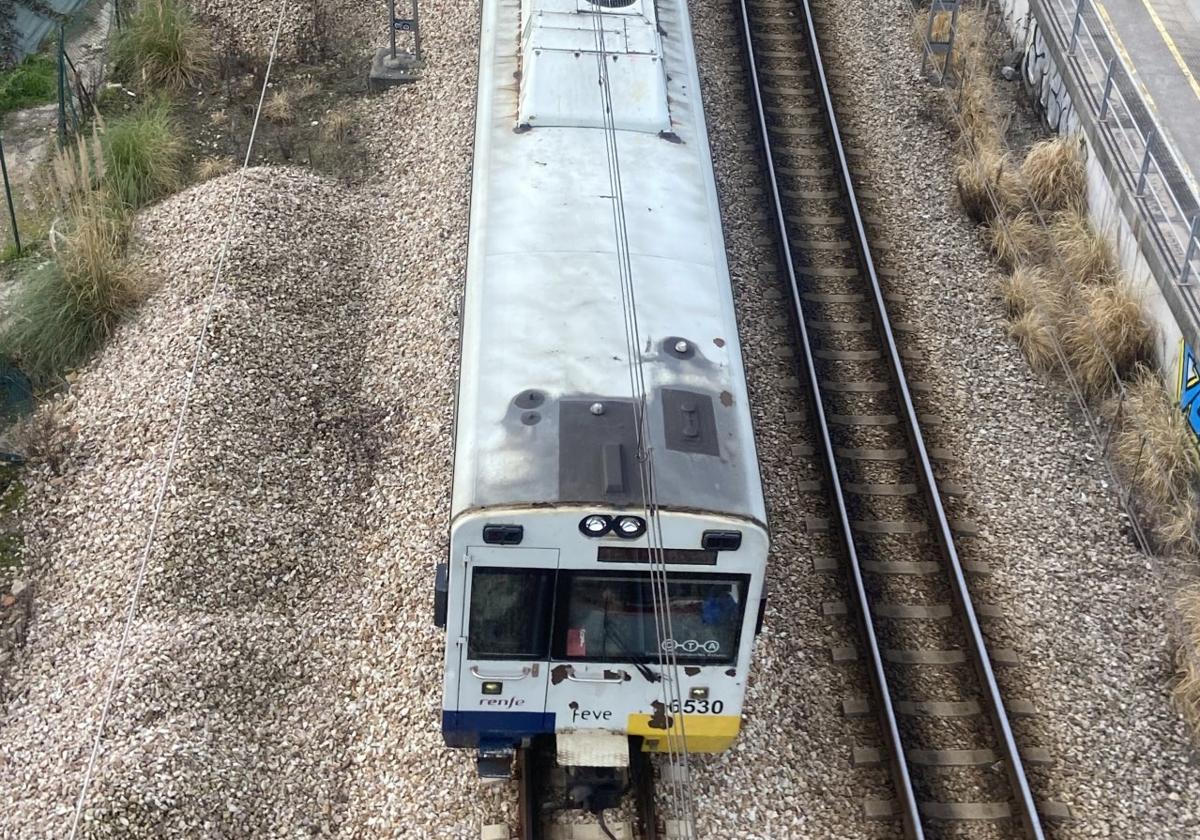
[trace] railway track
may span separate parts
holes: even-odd
[[[853,617],[864,649],[836,648],[833,658],[862,660],[872,685],[870,704],[846,702],[847,714],[876,714],[882,735],[879,748],[856,748],[855,763],[888,765],[895,798],[864,802],[867,818],[900,819],[906,836],[1044,837],[1043,817],[1066,816],[1063,806],[1035,802],[1024,765],[1049,761],[1042,749],[1018,749],[1008,716],[1030,711],[1027,702],[1004,704],[993,669],[1016,658],[1010,650],[988,649],[967,584],[968,575],[987,570],[961,560],[954,539],[973,526],[948,517],[942,496],[962,493],[948,481],[940,489],[933,462],[950,456],[926,447],[911,392],[923,386],[908,381],[895,333],[905,325],[891,323],[867,231],[869,216],[861,207],[852,172],[853,150],[842,140],[810,0],[736,0],[750,83],[751,116],[757,123],[772,226],[777,236],[798,353],[800,386],[811,394],[812,418],[818,441],[809,454],[823,464],[832,517],[809,524],[828,531],[843,544],[849,603],[826,605],[826,613]]]
[[[536,741],[517,752],[515,772],[518,786],[517,808],[519,840],[579,840],[583,837],[605,838],[610,835],[617,840],[664,840],[666,835],[660,829],[660,816],[656,808],[655,787],[656,773],[649,753],[631,753],[630,786],[624,807],[608,812],[603,829],[598,815],[595,824],[558,825],[554,821],[554,813],[579,807],[571,802],[571,792],[563,782],[561,771],[556,772],[553,759],[553,744]]]

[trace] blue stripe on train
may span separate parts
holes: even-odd
[[[443,710],[442,727],[445,742],[452,747],[479,747],[482,741],[485,746],[499,746],[512,745],[526,737],[555,732],[555,713],[472,711],[459,711]]]

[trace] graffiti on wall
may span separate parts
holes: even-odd
[[[1065,88],[1063,79],[1051,57],[1048,46],[1035,19],[1031,15],[1026,18],[1024,53],[1022,60],[1023,81],[1038,103],[1040,115],[1048,128],[1057,133],[1073,133],[1077,126],[1072,102]]]
[[[1200,440],[1200,372],[1197,367],[1194,349],[1181,338],[1177,368],[1176,397],[1181,410],[1188,419],[1189,426],[1196,437]]]

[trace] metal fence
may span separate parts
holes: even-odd
[[[1127,60],[1116,45],[1093,0],[1039,0],[1034,9],[1044,37],[1056,39],[1061,48],[1061,72],[1074,74],[1085,101],[1072,103],[1078,112],[1088,107],[1116,165],[1116,171],[1141,211],[1149,234],[1194,320],[1200,325],[1200,300],[1196,294],[1200,281],[1200,193],[1180,154],[1158,123]]]

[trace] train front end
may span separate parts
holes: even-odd
[[[711,753],[726,750],[738,735],[752,648],[765,606],[764,577],[768,538],[760,525],[728,517],[663,511],[647,523],[647,509],[594,507],[491,510],[459,519],[452,532],[452,562],[440,576],[445,583],[446,670],[442,727],[448,745],[477,749],[481,776],[507,777],[516,750],[538,742],[552,751],[557,764],[581,779],[588,797],[620,795],[630,761],[638,752]]]

